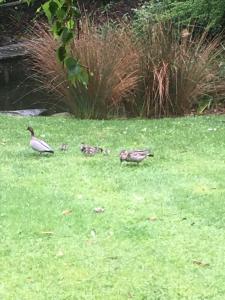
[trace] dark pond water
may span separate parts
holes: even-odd
[[[54,96],[49,94],[45,90],[44,92],[33,78],[32,80],[32,74],[29,70],[29,67],[24,58],[12,58],[0,61],[0,110],[12,110],[34,108],[48,108],[51,112],[55,112],[60,110],[55,107],[56,100]]]

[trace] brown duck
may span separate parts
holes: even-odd
[[[80,147],[81,152],[88,156],[93,156],[98,153],[102,153],[103,151],[103,149],[97,146],[94,146],[86,145],[82,143]]]
[[[155,155],[151,153],[150,150],[134,150],[130,151],[126,150],[122,150],[120,153],[120,159],[121,163],[125,161],[128,162],[134,162],[138,164],[145,159],[149,157],[153,157]]]

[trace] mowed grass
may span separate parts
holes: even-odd
[[[225,129],[225,116],[210,116],[155,120],[131,120],[89,121],[66,118],[43,117],[37,118],[0,117],[0,296],[1,300],[92,299],[224,299],[225,291]],[[151,147],[155,155],[138,166],[134,165],[120,165],[118,154],[121,149],[145,148]],[[29,149],[29,132],[25,130],[28,125],[34,126],[36,135],[47,141],[56,150],[53,156],[42,156]],[[99,145],[112,150],[109,156],[100,155],[87,158],[80,153],[78,145],[82,142]],[[68,152],[61,152],[58,148],[61,143],[69,143]],[[95,207],[104,207],[105,211],[101,213],[94,213]]]

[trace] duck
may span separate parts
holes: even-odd
[[[30,131],[31,135],[30,145],[32,149],[40,153],[52,153],[53,155],[54,151],[53,150],[46,142],[35,137],[33,128],[29,126],[28,125],[27,130]]]
[[[64,143],[60,145],[59,149],[62,151],[67,151],[69,147],[69,145]]]
[[[81,152],[88,156],[93,156],[98,153],[102,153],[103,151],[104,150],[100,147],[96,146],[85,145],[87,144],[82,143],[80,147]]]
[[[122,150],[120,153],[120,161],[121,163],[125,161],[128,162],[136,162],[138,164],[142,161],[148,157],[153,157],[154,155],[151,151],[146,149],[147,150],[134,150],[130,151],[126,150]]]

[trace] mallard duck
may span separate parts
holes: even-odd
[[[38,151],[40,153],[54,153],[54,152],[50,146],[45,142],[44,141],[39,139],[34,136],[34,131],[32,127],[28,127],[27,130],[29,130],[31,134],[30,146],[31,146],[33,150]]]
[[[143,160],[148,157],[153,157],[154,155],[148,150],[135,150],[131,151],[123,150],[120,153],[120,158],[121,164],[123,161],[130,162],[134,162],[139,163]]]
[[[80,147],[81,152],[85,154],[86,155],[90,156],[94,156],[95,154],[103,152],[103,149],[97,146],[94,146],[86,145],[82,143]]]

